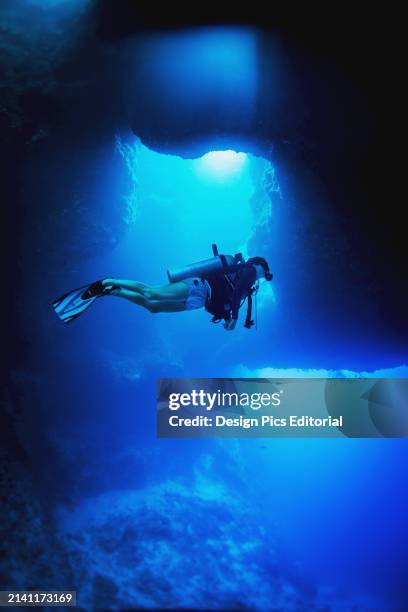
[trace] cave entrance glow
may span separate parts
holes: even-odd
[[[152,265],[149,275],[158,270],[211,256],[211,243],[218,243],[221,252],[234,253],[240,250],[246,255],[247,243],[255,234],[257,227],[268,222],[271,211],[271,201],[266,190],[271,183],[266,180],[273,170],[270,162],[247,153],[229,150],[209,151],[200,158],[190,159],[158,153],[149,149],[140,143],[128,145],[118,141],[118,150],[125,159],[133,184],[133,190],[128,199],[128,215],[129,229],[126,241],[129,246],[143,244]]]
[[[238,153],[232,150],[227,150],[225,151],[212,151],[207,153],[197,160],[195,164],[196,170],[200,176],[205,177],[209,180],[216,180],[221,181],[230,180],[235,174],[235,176],[245,171],[245,164],[247,160],[247,154],[243,153]]]

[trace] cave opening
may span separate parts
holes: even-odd
[[[280,197],[280,191],[274,168],[268,160],[246,152],[229,149],[208,151],[199,158],[188,158],[156,152],[143,145],[139,140],[127,143],[117,138],[117,149],[125,161],[131,181],[131,190],[126,196],[126,218],[128,229],[120,247],[126,259],[136,244],[142,245],[146,255],[145,263],[149,277],[157,275],[166,267],[206,258],[212,243],[218,243],[221,252],[232,253],[239,251],[248,257],[248,245],[254,248],[259,231],[270,223],[272,215],[271,189]]]

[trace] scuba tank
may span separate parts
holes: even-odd
[[[205,277],[213,273],[227,270],[230,266],[244,262],[241,253],[234,255],[236,256],[218,254],[218,247],[214,244],[212,246],[214,257],[187,265],[179,268],[175,268],[167,271],[168,278],[170,283],[175,283],[193,277]]]

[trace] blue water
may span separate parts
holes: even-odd
[[[227,253],[261,254],[268,258],[277,277],[273,285],[262,284],[258,302],[258,330],[246,331],[241,322],[233,335],[212,324],[204,311],[153,315],[127,302],[111,297],[104,298],[70,326],[64,327],[44,305],[43,297],[32,295],[42,359],[32,365],[40,404],[39,425],[60,456],[61,465],[42,467],[42,481],[53,493],[57,529],[69,557],[76,559],[78,598],[83,607],[140,607],[300,610],[404,610],[408,533],[406,520],[407,502],[406,449],[405,440],[158,440],[155,433],[155,386],[158,376],[194,377],[271,374],[273,369],[307,376],[347,369],[347,376],[404,365],[384,347],[354,351],[350,342],[341,342],[326,352],[325,339],[332,338],[329,327],[315,325],[321,314],[310,312],[297,338],[296,317],[288,300],[297,297],[296,278],[284,278],[286,262],[309,257],[304,244],[284,248],[291,223],[278,173],[269,161],[242,152],[211,152],[199,159],[184,159],[150,151],[134,137],[117,137],[98,168],[95,204],[84,209],[84,224],[97,223],[99,197],[123,230],[107,247],[89,252],[88,235],[68,234],[65,246],[68,262],[63,274],[51,263],[43,282],[50,299],[70,288],[103,276],[133,278],[154,284],[166,282],[166,268],[209,257],[212,241]],[[406,375],[406,368],[382,370],[381,375]],[[33,442],[32,462],[40,461]]]

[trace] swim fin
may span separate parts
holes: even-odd
[[[99,297],[106,293],[108,293],[107,292],[102,283],[102,280],[99,280],[88,286],[82,297],[82,299],[88,299],[92,297]]]
[[[52,304],[53,309],[59,318],[65,323],[69,323],[80,315],[93,304],[97,298],[110,293],[110,289],[102,287],[102,281],[97,281],[92,284],[80,287],[69,292],[56,299]]]

